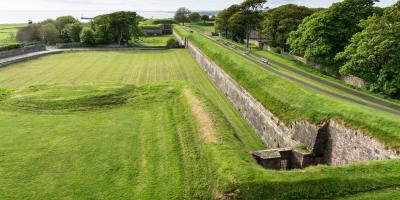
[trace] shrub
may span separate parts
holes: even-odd
[[[9,44],[11,45],[1,46],[0,47],[0,51],[5,51],[13,49],[15,49],[23,47],[23,44]]]
[[[61,38],[63,41],[64,42],[79,42],[80,40],[80,35],[83,27],[82,26],[80,22],[72,24],[67,24],[61,32]]]
[[[88,28],[84,28],[81,33],[80,35],[80,39],[81,43],[82,43],[86,45],[92,46],[92,45],[96,44],[95,35],[94,31],[92,29]]]
[[[40,41],[41,39],[39,30],[40,26],[37,24],[32,24],[28,26],[20,29],[17,33],[16,37],[17,41],[21,42],[25,42]]]
[[[56,19],[55,24],[58,30],[60,30],[60,31],[64,29],[67,24],[71,24],[78,23],[80,22],[72,16],[61,16]]]
[[[59,33],[54,23],[47,23],[45,24],[41,24],[39,29],[40,35],[43,41],[47,44],[52,44],[56,43],[59,37]]]
[[[166,46],[169,48],[175,48],[180,47],[180,46],[179,42],[175,39],[172,38],[168,40]]]

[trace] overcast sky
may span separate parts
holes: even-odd
[[[242,0],[2,0],[0,10],[131,10],[154,11],[173,11],[180,7],[184,6],[192,10],[219,10],[233,4],[242,2]],[[331,3],[341,1],[339,0],[269,0],[266,6],[275,7],[284,4],[292,3],[304,5],[310,7],[328,7]],[[388,6],[394,4],[397,0],[382,0],[378,5],[381,6]]]

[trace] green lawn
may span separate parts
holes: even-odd
[[[303,170],[285,171],[265,170],[256,164],[248,152],[265,148],[234,108],[202,71],[188,51],[182,49],[161,51],[133,51],[119,52],[105,51],[71,52],[48,56],[0,68],[0,89],[0,106],[0,199],[205,199],[228,196],[246,199],[302,199],[336,197],[385,188],[400,186],[400,160],[365,162],[342,167],[317,166]],[[197,103],[186,94],[191,94],[199,101],[211,120],[213,129],[210,141],[204,135],[199,113],[192,108]]]
[[[0,24],[0,46],[3,45],[17,42],[15,37],[18,30],[23,27],[28,26],[25,24]]]

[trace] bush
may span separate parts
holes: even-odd
[[[0,47],[0,51],[5,51],[13,49],[15,49],[23,47],[23,44],[9,44],[11,45],[1,46]]]
[[[91,46],[96,44],[95,35],[94,31],[92,29],[88,28],[84,28],[81,33],[80,38],[81,43],[83,43],[85,45]]]
[[[176,48],[181,46],[177,40],[172,38],[168,40],[166,45],[168,49],[169,48]]]
[[[71,24],[78,23],[80,22],[72,16],[61,16],[56,19],[55,24],[58,30],[60,30],[60,31],[64,29],[67,24]]]
[[[52,44],[56,43],[59,38],[59,33],[54,23],[44,23],[46,24],[41,24],[39,30],[42,40],[43,41],[47,44]]]
[[[39,30],[40,26],[41,25],[36,24],[32,24],[28,26],[20,29],[17,33],[16,37],[18,42],[25,42],[40,41],[41,39]]]
[[[83,27],[82,27],[81,23],[77,22],[79,23],[69,24],[65,25],[64,29],[61,32],[61,36],[60,36],[64,43],[65,42],[79,42],[80,40],[80,35]]]

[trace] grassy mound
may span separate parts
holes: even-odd
[[[6,102],[8,104],[19,108],[26,109],[55,111],[60,110],[88,110],[122,104],[126,102],[135,95],[135,86],[128,85],[120,86],[71,86],[49,85],[40,85],[38,86],[32,86],[17,92],[10,97]]]

